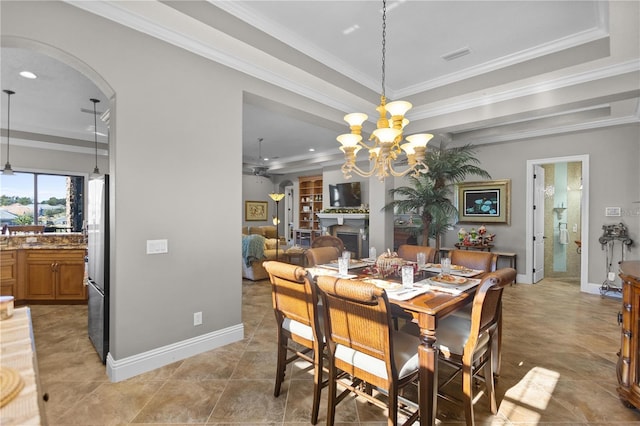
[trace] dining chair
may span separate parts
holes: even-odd
[[[466,267],[472,269],[481,270],[485,272],[491,272],[497,270],[497,255],[493,253],[480,251],[466,250],[454,250],[450,252],[451,264]],[[502,341],[501,330],[502,326],[501,319],[501,306],[499,306],[498,315],[495,322],[496,334],[493,343],[493,352],[492,350],[494,373],[494,378],[497,380],[500,373],[501,365],[501,339]],[[463,308],[454,312],[453,315],[469,319],[470,321],[472,305],[468,305]]]
[[[474,402],[473,389],[473,380],[478,379],[485,382],[486,392],[489,398],[491,412],[496,415],[497,407],[493,369],[492,354],[493,347],[492,343],[497,331],[495,326],[500,309],[503,288],[514,281],[516,277],[516,270],[512,268],[503,268],[484,276],[479,284],[472,302],[472,313],[470,318],[453,315],[447,316],[439,321],[436,330],[436,344],[439,350],[439,360],[454,367],[455,371],[438,385],[439,396],[453,402],[461,403],[464,408],[466,422],[468,426],[474,426],[473,406]],[[444,388],[451,383],[458,374],[462,374],[462,401],[444,392]],[[419,333],[417,326],[412,324],[402,329]]]
[[[489,252],[469,250],[453,250],[448,253],[452,264],[466,267],[472,269],[481,270],[485,272],[491,272],[496,270],[497,266],[497,254]]]
[[[340,256],[345,249],[343,241],[339,238],[331,235],[321,235],[323,236],[316,237],[311,244],[311,248],[326,247],[336,247],[339,251]]]
[[[415,336],[393,330],[386,291],[370,283],[357,280],[349,280],[326,276],[317,276],[317,282],[324,312],[325,335],[327,340],[329,372],[327,426],[334,425],[336,405],[352,392],[364,398],[369,402],[387,410],[389,426],[395,425],[401,408],[406,411],[408,419],[404,424],[412,424],[418,417],[417,404],[399,396],[408,385],[416,382],[419,368],[418,351],[420,340]],[[388,397],[386,403],[374,394],[372,387]],[[337,384],[345,389],[337,396]]]
[[[427,263],[435,263],[436,250],[434,247],[422,246],[405,244],[401,244],[398,248],[397,252],[399,257],[405,260],[416,262],[417,260],[417,254],[421,252],[425,254],[425,258]]]
[[[310,267],[318,265],[325,264],[337,261],[337,260],[340,255],[338,248],[331,246],[327,247],[323,247],[311,248],[307,250],[305,254],[307,259],[307,266]]]
[[[315,284],[311,281],[303,267],[275,261],[266,261],[263,265],[270,277],[273,307],[277,323],[277,357],[276,378],[274,392],[275,397],[279,396],[287,365],[292,362],[301,359],[313,364],[314,371],[313,402],[311,416],[311,424],[317,424],[322,386],[326,386],[328,381],[323,381],[323,366],[325,347],[325,341],[323,336],[322,313],[318,308],[318,295]]]

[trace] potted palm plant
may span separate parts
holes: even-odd
[[[458,212],[453,201],[454,188],[456,184],[465,180],[470,176],[491,179],[490,174],[479,166],[479,160],[474,156],[475,152],[474,146],[469,144],[459,147],[448,148],[444,142],[438,147],[429,149],[426,155],[425,162],[429,168],[428,172],[417,177],[409,176],[410,186],[404,186],[392,189],[390,193],[396,199],[386,205],[384,209],[392,209],[400,213],[413,213],[419,215],[422,223],[417,227],[422,236],[422,245],[428,246],[430,238],[434,238],[436,251],[440,249],[440,238],[452,223]]]

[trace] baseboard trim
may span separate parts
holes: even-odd
[[[107,374],[111,382],[118,382],[187,358],[222,346],[242,340],[244,336],[244,328],[241,323],[227,328],[179,342],[122,359],[116,361],[109,352],[106,361]]]

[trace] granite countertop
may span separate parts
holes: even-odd
[[[86,236],[82,233],[45,233],[43,234],[19,235],[0,235],[0,250],[38,249],[87,249]]]

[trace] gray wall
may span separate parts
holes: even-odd
[[[109,85],[115,95],[112,118],[109,166],[99,166],[103,172],[108,170],[112,179],[112,258],[111,353],[116,367],[124,366],[127,360],[144,362],[142,354],[241,325],[241,241],[239,233],[243,218],[241,183],[242,99],[245,90],[267,98],[287,99],[293,107],[319,112],[326,108],[145,35],[61,2],[1,2],[1,28],[3,40],[22,38],[40,43],[47,54],[57,50],[73,57]],[[31,168],[57,169],[56,164],[46,165],[46,150],[16,151],[12,161],[15,170]],[[145,255],[146,240],[168,239],[169,253],[160,255]],[[195,311],[203,312],[203,325],[192,326]]]
[[[640,158],[640,125],[636,124],[591,131],[490,145],[478,146],[477,156],[482,166],[496,179],[511,179],[511,225],[486,225],[497,234],[496,250],[517,252],[519,273],[523,273],[525,265],[526,195],[526,165],[528,160],[533,160],[580,155],[589,155],[590,170],[589,201],[589,257],[585,260],[589,263],[588,283],[602,283],[606,276],[605,255],[597,239],[602,233],[602,225],[623,221],[627,226],[636,244],[628,254],[627,260],[640,259],[640,205],[632,203],[640,199],[640,175],[638,165]],[[626,215],[619,218],[604,217],[606,206],[620,206]],[[456,236],[453,231],[445,237],[444,244],[448,246],[454,244]]]

